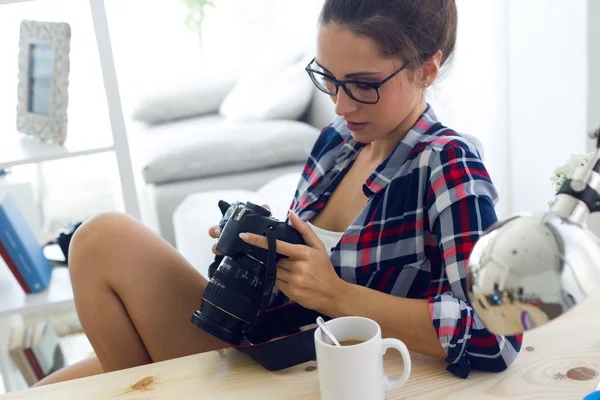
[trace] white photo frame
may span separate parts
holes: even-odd
[[[67,115],[70,60],[70,45],[71,29],[69,24],[61,22],[47,22],[23,20],[20,25],[19,55],[18,64],[19,69],[18,80],[17,131],[32,136],[43,142],[63,144],[66,139],[68,119]]]

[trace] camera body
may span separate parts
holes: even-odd
[[[302,237],[293,227],[272,217],[269,210],[249,202],[243,203],[238,201],[230,204],[220,200],[219,205],[223,216],[219,224],[222,230],[215,248],[224,255],[217,256],[209,271],[210,280],[203,294],[201,308],[193,313],[192,323],[222,340],[234,345],[238,345],[247,331],[255,328],[262,318],[274,287],[276,272],[276,262],[284,256],[276,252],[275,239],[295,244],[304,244]],[[239,234],[244,232],[265,235],[269,238],[269,249],[267,250],[248,244],[240,238]]]
[[[278,240],[296,244],[303,244],[304,242],[300,234],[293,228],[286,223],[278,220],[272,217],[270,211],[262,207],[249,202],[246,203],[234,202],[230,208],[232,210],[231,215],[227,218],[223,218],[219,225],[222,230],[216,248],[221,253],[234,259],[238,256],[243,255],[260,260],[266,260],[267,256],[267,250],[251,245],[243,241],[238,235],[245,232],[261,235],[268,229],[273,229],[275,236]],[[277,254],[278,261],[283,255]]]

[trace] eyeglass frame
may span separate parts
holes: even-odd
[[[408,67],[410,61],[406,62],[402,67],[380,82],[369,82],[353,80],[338,80],[334,77],[323,72],[310,68],[312,64],[317,60],[315,56],[310,63],[305,68],[309,76],[317,88],[323,92],[331,96],[336,96],[339,92],[339,87],[341,86],[349,97],[358,102],[364,104],[372,105],[378,103],[380,99],[380,94],[379,90],[382,86]],[[368,102],[357,99],[352,95],[350,90],[345,86],[348,84],[356,84],[366,86],[375,89],[377,94],[377,100],[374,102]],[[312,73],[322,76],[331,80],[335,85],[336,90],[333,94],[328,91],[323,90],[313,77]]]

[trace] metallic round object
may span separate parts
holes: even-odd
[[[467,289],[470,302],[488,330],[493,333],[503,335],[514,335],[539,326],[563,314],[582,301],[600,285],[600,240],[577,221],[585,220],[586,215],[578,216],[576,222],[568,216],[576,217],[580,207],[571,199],[565,198],[562,210],[569,210],[563,215],[553,211],[537,216],[526,214],[517,215],[493,226],[478,240],[470,256],[467,278]]]

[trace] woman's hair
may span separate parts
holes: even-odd
[[[333,22],[348,27],[355,35],[368,37],[378,44],[382,55],[387,58],[397,58],[411,62],[410,67],[414,69],[433,56],[438,50],[442,51],[441,66],[445,66],[453,54],[456,42],[457,24],[457,12],[455,0],[325,0],[320,14],[319,23],[323,25]]]

